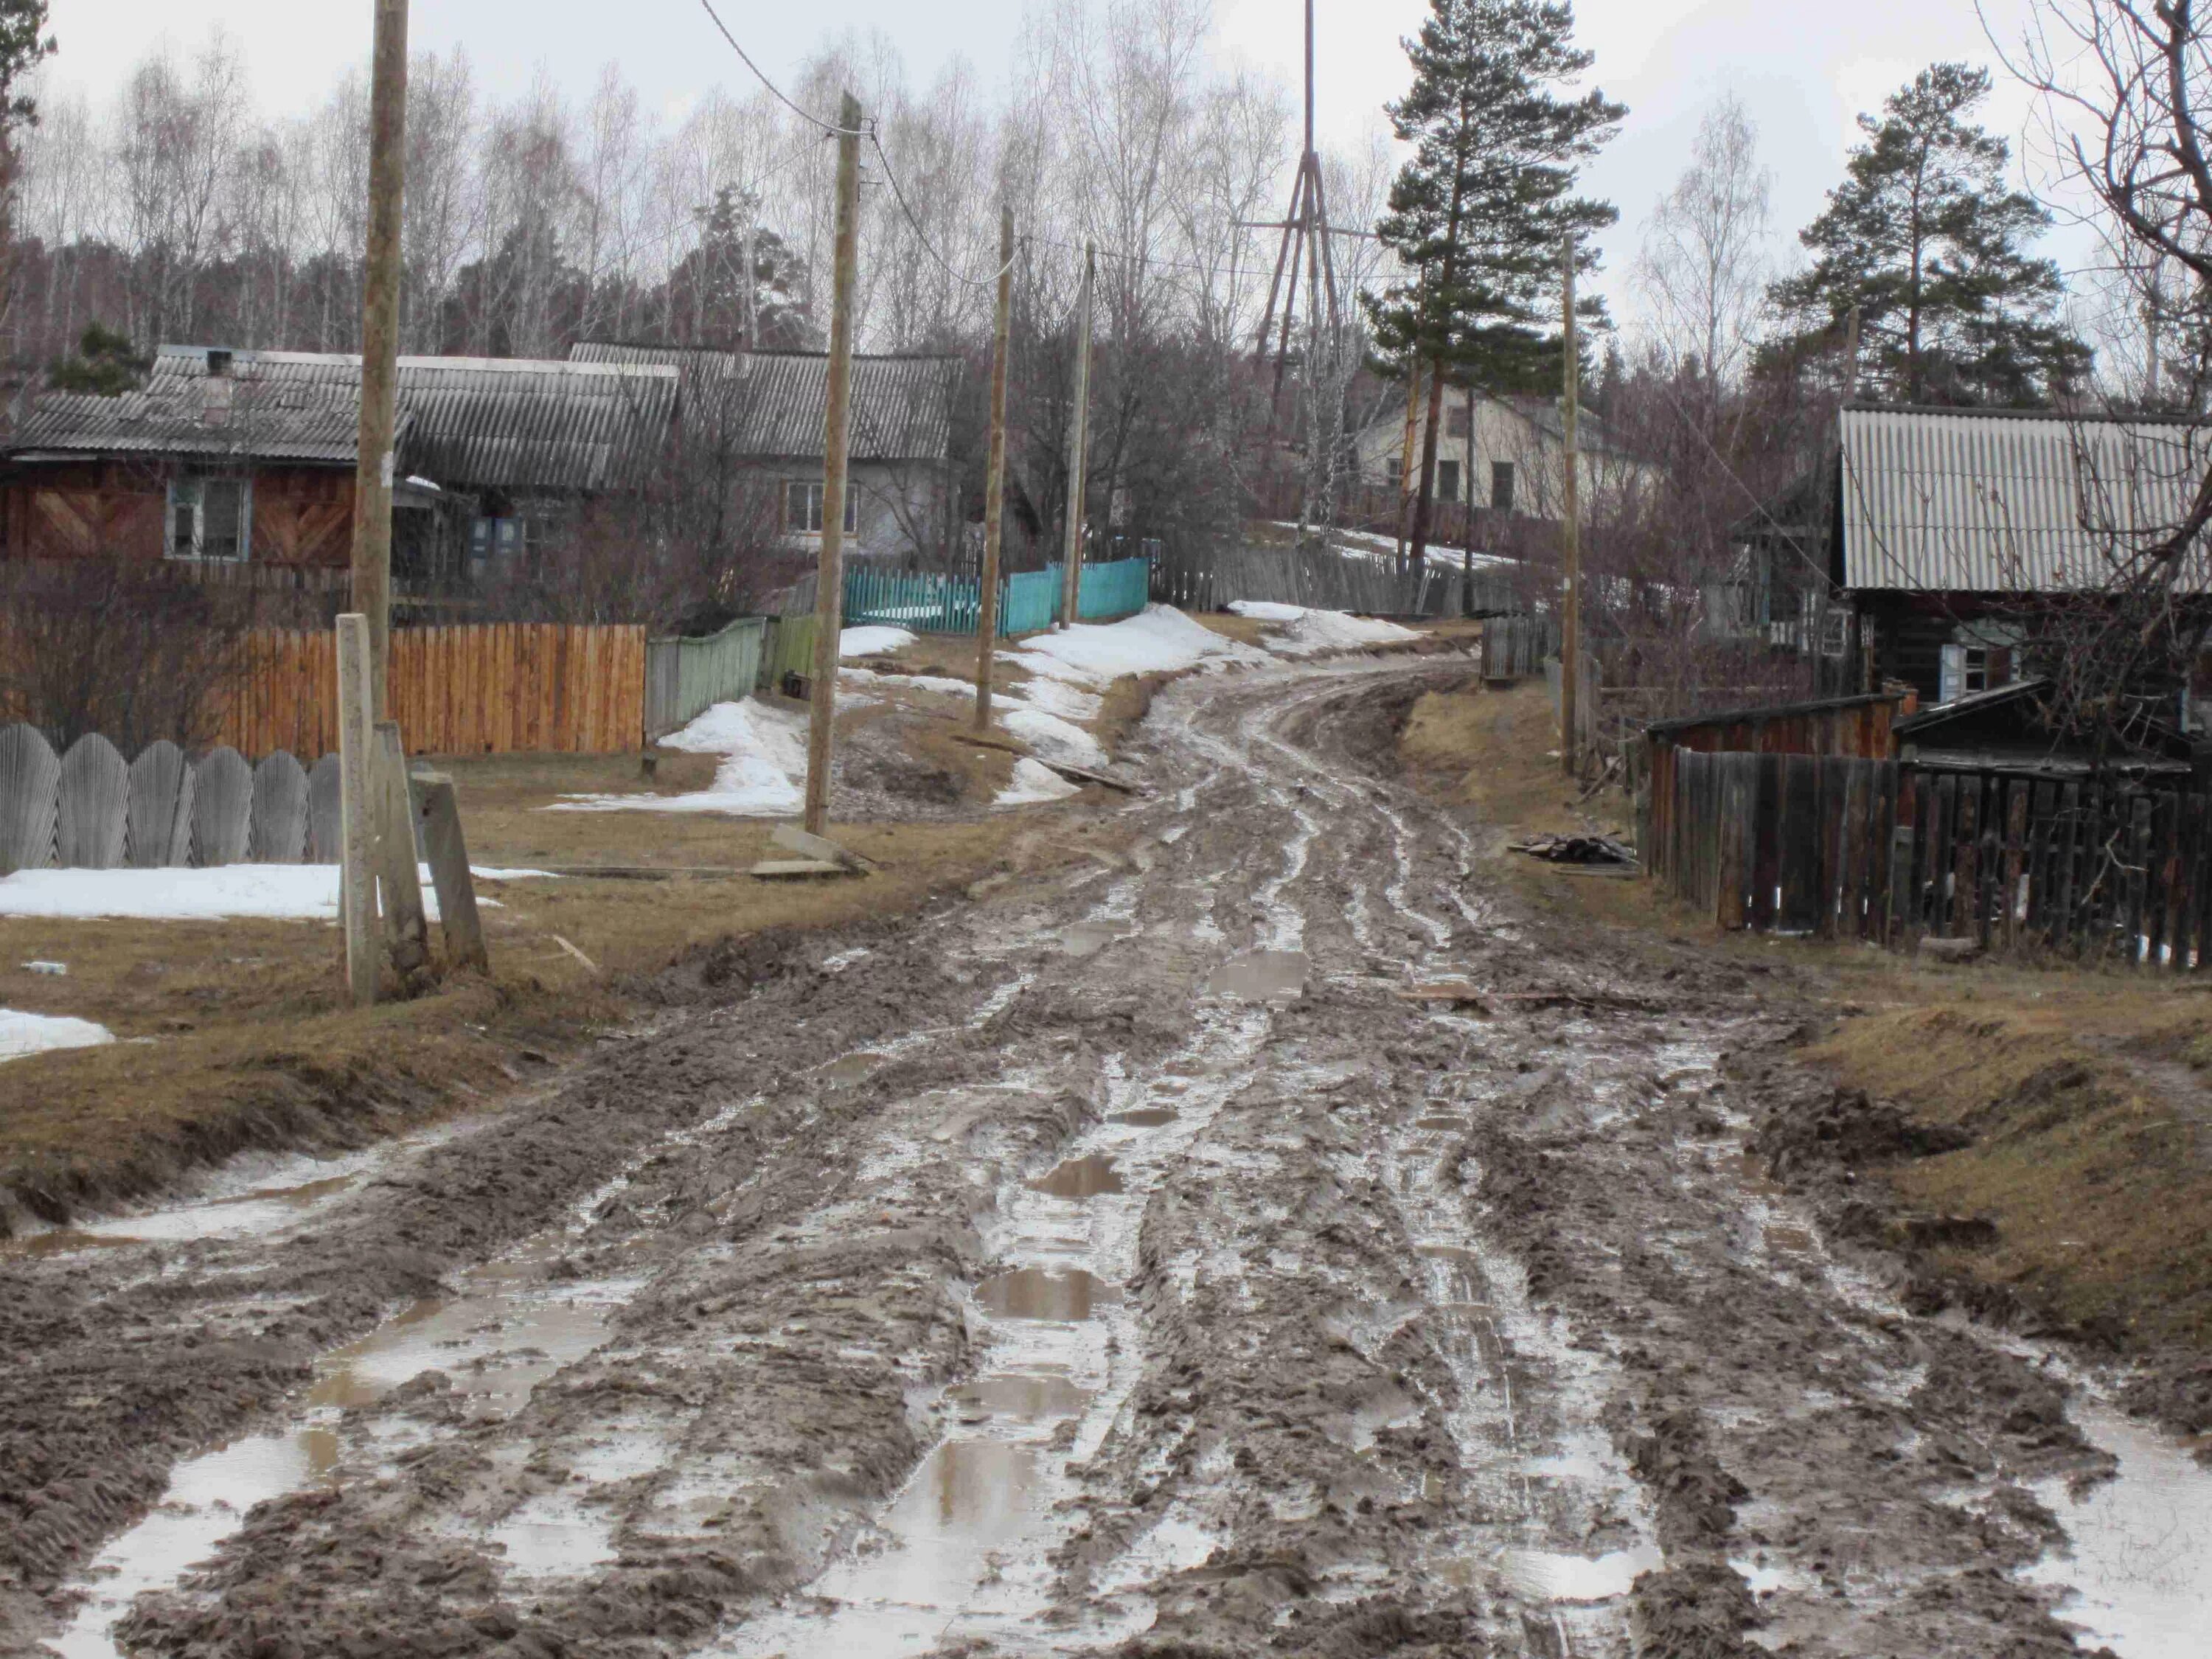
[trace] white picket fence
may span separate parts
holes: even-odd
[[[20,723],[0,726],[0,876],[21,869],[203,866],[240,863],[334,863],[339,857],[339,772],[337,755],[325,755],[309,769],[288,751],[277,750],[252,763],[228,745],[194,757],[167,740],[155,741],[129,763],[106,737],[88,733],[58,757],[39,729]]]

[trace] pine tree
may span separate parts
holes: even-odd
[[[1407,48],[1415,75],[1407,96],[1388,107],[1397,136],[1415,150],[1396,177],[1378,234],[1416,275],[1368,302],[1378,349],[1405,365],[1433,367],[1412,547],[1417,566],[1426,548],[1444,378],[1454,375],[1494,392],[1524,392],[1557,384],[1560,363],[1557,313],[1563,241],[1570,231],[1584,239],[1618,217],[1612,205],[1574,195],[1577,169],[1613,133],[1626,111],[1596,91],[1566,98],[1559,91],[1589,70],[1594,55],[1572,45],[1573,14],[1568,0],[1431,0],[1431,14]]]
[[[2008,145],[1968,118],[1990,93],[1990,72],[1958,63],[1936,63],[1885,102],[1881,118],[1858,118],[1867,140],[1851,151],[1845,179],[1800,240],[1815,258],[1811,269],[1771,289],[1786,331],[1770,355],[1792,357],[1843,337],[1852,307],[1860,308],[1859,382],[1879,396],[1911,404],[2039,405],[2069,390],[2087,371],[2090,350],[2054,319],[2065,290],[2057,264],[2025,252],[2023,245],[2051,222],[2036,200],[2006,185]]]

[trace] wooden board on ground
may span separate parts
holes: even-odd
[[[856,871],[872,867],[867,861],[829,838],[810,832],[796,825],[779,824],[771,830],[772,843],[794,854],[798,860],[831,863]]]
[[[1030,746],[1017,740],[988,733],[962,731],[953,733],[959,741],[1033,760],[1058,775],[1078,782],[1097,783],[1126,793],[1139,793],[1140,785],[1096,769],[1040,754]]]
[[[838,861],[808,859],[764,860],[751,867],[750,873],[756,878],[768,880],[787,880],[849,876],[860,873],[854,867]]]

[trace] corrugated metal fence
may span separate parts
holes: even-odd
[[[768,618],[740,617],[714,635],[697,638],[667,637],[650,640],[646,649],[644,733],[650,741],[679,728],[714,703],[749,696],[762,679]]]
[[[2045,950],[2086,958],[2194,969],[2212,959],[2212,823],[2206,795],[2132,780],[2043,777],[1844,757],[1677,752],[1663,781],[1657,773],[1642,848],[1648,872],[1669,891],[1712,915],[1721,927],[1869,939],[1902,949],[1923,937],[1969,937],[1990,950]]]

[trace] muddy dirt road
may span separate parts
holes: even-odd
[[[232,1171],[192,1203],[108,1224],[100,1243],[0,1261],[0,1647],[71,1655],[1163,1655],[2027,1656],[2073,1652],[2079,1624],[2128,1659],[2200,1652],[2212,1516],[2202,1477],[2165,1442],[2106,1410],[2100,1382],[2018,1341],[1905,1311],[1878,1257],[1841,1255],[1747,1152],[1775,1074],[1735,1065],[1798,1017],[1738,971],[1545,931],[1497,895],[1467,825],[1385,776],[1397,712],[1447,667],[1368,664],[1187,679],[1163,694],[1137,740],[1154,796],[1127,807],[1135,851],[864,939],[757,940],[692,967],[696,998],[498,1117],[334,1165]],[[1449,976],[1493,993],[1486,1015],[1406,1000],[1402,989]]]

